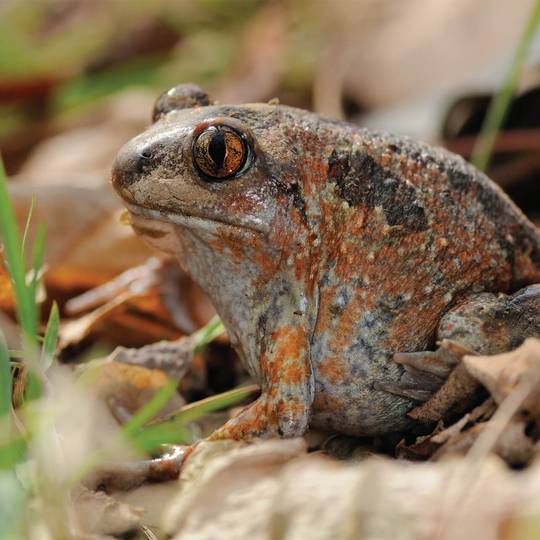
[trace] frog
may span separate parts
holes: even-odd
[[[403,136],[373,130],[279,103],[225,104],[213,102],[205,91],[193,84],[182,84],[167,91],[156,100],[150,126],[120,149],[112,170],[112,184],[127,209],[133,229],[155,249],[173,255],[210,298],[247,372],[260,384],[261,396],[211,435],[210,439],[252,440],[273,437],[300,437],[311,427],[357,437],[382,435],[411,429],[410,410],[433,395],[448,376],[448,352],[440,344],[448,339],[477,354],[493,354],[514,349],[527,337],[540,336],[540,232],[494,182],[462,158],[446,150]]]

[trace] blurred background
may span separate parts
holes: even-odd
[[[221,102],[251,102],[279,98],[282,103],[306,108],[371,127],[390,130],[446,145],[468,157],[471,151],[471,137],[481,124],[490,95],[499,88],[534,2],[530,0],[408,0],[90,0],[1,0],[0,11],[0,146],[8,173],[47,177],[51,183],[62,183],[66,175],[86,176],[87,184],[94,173],[105,174],[119,145],[148,124],[150,106],[158,93],[179,82],[196,81]],[[498,147],[502,151],[531,150],[538,138],[532,131],[528,140],[521,131],[535,129],[540,118],[540,107],[537,103],[539,44],[537,40],[529,57],[528,65],[520,80],[520,96],[507,121],[506,128],[520,131],[518,139],[504,136]],[[517,170],[504,159],[492,174],[518,197],[515,176],[537,168],[531,156]]]
[[[85,326],[64,330],[64,344],[76,343],[101,327],[113,343],[139,344],[192,331],[209,319],[213,311],[187,277],[154,265],[121,278],[115,285],[81,301],[72,299],[130,269],[144,265],[151,252],[117,219],[122,207],[108,184],[110,166],[119,147],[149,124],[152,104],[161,91],[182,82],[196,82],[220,102],[254,102],[277,98],[285,104],[306,108],[373,128],[396,132],[443,145],[469,159],[491,97],[501,86],[535,1],[531,0],[201,0],[0,0],[0,149],[10,180],[11,192],[21,226],[35,195],[34,221],[47,224],[45,309],[53,298],[61,304],[63,319],[101,309]],[[488,172],[533,220],[540,221],[540,41],[535,38],[519,80],[517,96],[509,110]],[[0,310],[10,313],[9,280],[0,271]],[[183,300],[171,305],[174,294]]]

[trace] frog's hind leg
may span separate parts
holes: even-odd
[[[457,384],[465,387],[461,390],[464,394],[474,390],[473,385],[467,384],[460,370],[460,358],[467,354],[491,355],[509,351],[517,347],[528,337],[540,337],[540,283],[526,287],[511,295],[486,293],[476,295],[448,312],[440,321],[437,336],[439,347],[434,351],[425,351],[394,354],[394,360],[404,367],[400,380],[391,384],[379,384],[376,388],[417,401],[426,401],[450,378],[459,379]]]

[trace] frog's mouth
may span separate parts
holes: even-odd
[[[216,210],[200,209],[195,210],[185,209],[172,211],[161,208],[150,208],[123,202],[131,215],[140,219],[132,220],[132,224],[139,232],[148,236],[166,234],[168,233],[161,224],[173,225],[216,233],[223,227],[233,228],[252,231],[261,234],[268,234],[269,226],[263,221],[251,216],[233,220],[217,214]]]

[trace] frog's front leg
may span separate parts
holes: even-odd
[[[269,335],[265,343],[265,351],[261,357],[262,393],[258,399],[207,438],[211,441],[228,439],[248,441],[257,438],[284,437],[295,437],[303,435],[309,424],[310,411],[314,394],[314,379],[309,356],[309,325],[290,326],[285,324]],[[198,443],[188,447],[176,447],[169,453],[159,458],[123,464],[115,464],[100,467],[88,481],[94,487],[98,485],[111,489],[130,489],[147,481],[165,481],[176,477]]]
[[[250,440],[254,438],[287,437],[295,437],[303,435],[307,429],[314,395],[314,380],[309,353],[309,340],[306,327],[283,325],[269,335],[260,361],[262,394],[257,400],[213,433],[208,439],[213,440],[223,439]]]
[[[401,379],[395,383],[378,385],[379,389],[418,401],[425,401],[450,377],[458,374],[455,369],[463,355],[468,354],[491,355],[509,351],[517,347],[528,337],[540,337],[540,284],[526,287],[511,295],[486,293],[476,295],[446,313],[441,320],[438,328],[437,339],[440,346],[434,351],[425,351],[406,353],[399,353],[394,356],[395,361],[404,367]]]

